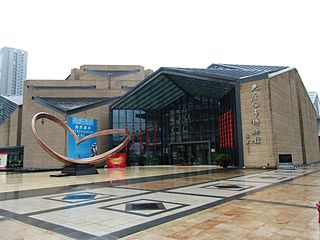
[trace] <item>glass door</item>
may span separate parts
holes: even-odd
[[[195,157],[195,159],[194,164],[201,165],[207,165],[208,163],[209,148],[208,144],[204,143],[200,144],[194,144],[193,147],[193,153]]]
[[[207,143],[190,143],[188,144],[171,145],[171,155],[172,163],[176,165],[204,165],[209,164],[208,160],[209,150],[209,144]]]
[[[171,154],[172,164],[177,165],[182,165],[186,164],[187,154],[186,148],[185,145],[171,145]]]

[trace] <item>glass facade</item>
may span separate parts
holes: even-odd
[[[219,101],[217,101],[205,96],[196,96],[186,95],[162,109],[155,111],[131,110],[112,110],[112,128],[128,129],[131,134],[131,141],[125,149],[128,155],[128,165],[146,165],[169,164],[184,165],[211,164],[214,153],[222,150],[235,156],[236,152],[236,148],[235,133],[236,129],[234,115],[234,91],[232,91]],[[113,135],[113,142],[114,146],[118,145],[123,140],[124,136],[118,135]]]

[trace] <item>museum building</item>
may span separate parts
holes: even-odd
[[[16,159],[25,168],[61,168],[62,164],[49,156],[37,143],[32,134],[31,127],[31,119],[37,112],[47,112],[67,122],[71,117],[87,119],[96,121],[96,131],[112,128],[126,129],[130,132],[131,140],[123,151],[127,156],[127,165],[199,165],[216,164],[216,156],[223,154],[229,157],[228,166],[257,168],[266,167],[275,168],[284,163],[299,165],[311,164],[320,160],[319,147],[317,132],[317,115],[297,70],[291,67],[223,64],[213,64],[206,68],[161,68],[154,73],[137,65],[84,65],[77,69],[72,69],[71,74],[64,80],[26,80],[24,87],[23,104],[7,97],[0,97],[0,152],[11,152],[12,159]],[[38,132],[45,140],[49,146],[66,156],[70,156],[68,134],[54,123],[45,120],[38,124]],[[98,152],[102,153],[119,144],[124,136],[114,135],[110,137],[101,137],[97,139]]]
[[[317,131],[316,112],[309,98],[308,94],[296,69],[288,67],[220,64],[214,64],[204,69],[182,68],[161,68],[155,72],[118,100],[111,105],[111,115],[112,128],[128,129],[131,134],[131,141],[126,150],[129,162],[133,164],[171,164],[178,165],[211,164],[215,163],[215,155],[223,153],[232,157],[229,165],[239,167],[277,167],[282,163],[292,163],[296,165],[308,164],[319,161],[319,153]],[[113,142],[114,146],[120,143],[124,137],[118,136],[113,136]]]
[[[23,167],[29,169],[35,169],[42,168],[46,169],[61,168],[62,164],[51,157],[40,147],[33,136],[31,128],[31,120],[34,115],[39,112],[46,112],[62,120],[67,121],[71,117],[96,121],[96,131],[104,130],[109,127],[109,105],[152,73],[153,71],[138,65],[83,65],[78,68],[74,68],[65,80],[25,80],[23,95],[19,103],[15,103],[13,97],[0,97],[0,152],[8,154],[8,163],[10,168],[10,162],[14,162],[14,167],[23,162]],[[48,145],[60,153],[67,156],[70,156],[68,137],[68,133],[54,123],[48,120],[42,120],[37,126],[38,131]],[[98,138],[96,143],[100,153],[111,147],[106,138]]]

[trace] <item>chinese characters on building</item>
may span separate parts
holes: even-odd
[[[260,119],[259,117],[260,113],[259,106],[260,108],[259,97],[259,91],[260,91],[256,84],[252,84],[250,91],[251,89],[250,104],[252,105],[253,109],[252,128],[252,134],[247,134],[246,138],[247,142],[247,144],[250,144],[251,142],[251,135],[253,135],[253,138],[252,143],[256,144],[260,144],[261,143],[260,130]]]

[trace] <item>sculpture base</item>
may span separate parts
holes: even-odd
[[[98,174],[98,172],[95,166],[93,165],[88,165],[76,164],[73,164],[69,165],[65,165],[65,167],[63,168],[61,173],[64,174],[68,174],[71,176],[89,175],[94,174]]]

